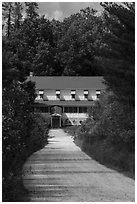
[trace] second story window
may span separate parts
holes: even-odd
[[[75,90],[71,90],[71,99],[74,100],[75,100],[76,92]]]
[[[88,93],[89,95],[88,90],[84,90],[84,99],[87,99],[88,101]]]
[[[60,97],[60,90],[56,90],[56,99],[58,99],[59,101]]]
[[[96,95],[98,99],[101,93],[101,90],[96,90]]]
[[[39,90],[39,98],[42,99],[43,99],[44,91],[45,90]]]

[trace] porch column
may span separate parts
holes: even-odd
[[[60,128],[61,126],[61,115],[60,117]]]
[[[51,118],[51,128],[52,126],[52,116],[50,116]]]
[[[62,113],[64,113],[64,106],[62,106]]]

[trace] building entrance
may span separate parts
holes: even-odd
[[[54,128],[60,128],[61,126],[61,116],[58,114],[53,114],[51,117],[51,127]]]

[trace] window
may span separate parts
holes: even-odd
[[[88,90],[84,90],[84,98],[87,99],[88,99],[88,93],[89,95]]]
[[[56,99],[60,99],[60,90],[56,90]]]
[[[79,107],[79,113],[87,113],[87,107]]]
[[[64,111],[65,113],[69,113],[69,107],[64,107]]]
[[[73,113],[73,107],[69,107],[69,113]]]
[[[40,99],[43,99],[44,91],[45,90],[39,90],[38,94],[39,94]]]
[[[76,93],[75,90],[71,90],[71,99],[73,99],[74,101]]]
[[[100,90],[96,90],[96,95],[98,99],[101,93],[101,91]]]
[[[56,99],[60,99],[60,94],[56,94]]]
[[[77,113],[77,107],[64,107],[64,112],[67,113]]]
[[[72,99],[75,99],[75,94],[71,94]]]
[[[78,111],[77,112],[78,108],[77,107],[73,107],[74,111],[74,113],[77,113]]]
[[[84,98],[87,99],[88,99],[88,94],[84,94]]]

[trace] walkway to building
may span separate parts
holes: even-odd
[[[100,164],[93,160],[88,156],[80,150],[80,148],[75,145],[71,136],[66,133],[61,129],[52,129],[49,133],[49,144],[39,151],[34,153],[27,161],[24,166],[23,171],[23,181],[24,185],[29,192],[30,196],[30,201],[35,202],[43,201],[44,202],[79,202],[83,201],[88,202],[117,202],[134,201],[134,180],[124,176],[123,175]]]

